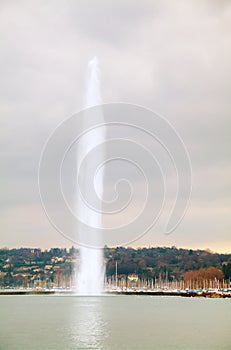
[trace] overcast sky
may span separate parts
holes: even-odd
[[[124,0],[110,1],[50,0],[31,1],[15,0],[7,1],[1,0],[0,5],[0,136],[1,148],[0,159],[1,171],[0,218],[0,246],[17,247],[21,246],[34,247],[68,246],[72,244],[57,233],[46,218],[40,203],[37,181],[38,163],[43,146],[47,138],[57,125],[83,107],[85,73],[88,60],[97,55],[100,61],[102,81],[102,98],[105,103],[116,101],[134,103],[156,111],[165,116],[181,135],[190,154],[193,171],[193,190],[190,208],[182,223],[173,234],[165,236],[158,227],[162,226],[161,219],[156,229],[149,232],[146,236],[134,243],[134,246],[158,245],[199,248],[209,248],[215,251],[231,252],[230,221],[231,174],[230,155],[231,69],[231,4],[229,0],[173,1],[134,1]]]

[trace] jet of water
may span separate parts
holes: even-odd
[[[93,161],[100,165],[104,159],[103,150],[100,154],[98,151],[93,160],[91,156],[85,161],[82,169],[83,175],[80,184],[80,189],[84,197],[92,203],[94,203],[95,192],[98,197],[97,211],[87,206],[79,195],[76,197],[76,211],[81,220],[92,228],[101,228],[102,224],[101,204],[103,195],[103,182],[104,174],[101,170],[97,175],[94,182],[95,191],[94,195],[89,188],[89,173],[92,169],[91,166]],[[97,249],[84,246],[81,246],[79,251],[80,257],[77,269],[77,293],[81,295],[97,295],[102,293],[103,288],[104,274],[103,253],[102,249],[97,248]],[[84,107],[88,108],[101,104],[99,71],[97,57],[88,62],[88,70],[86,94]],[[77,156],[77,172],[79,171],[81,164],[90,152],[94,150],[96,146],[102,143],[105,139],[105,127],[100,127],[89,131],[81,137],[78,147]],[[88,241],[100,246],[101,238],[97,231],[96,235],[92,234],[92,229],[91,230],[77,233],[79,241],[85,241],[84,235],[89,235]],[[93,115],[99,123],[103,124],[103,116],[97,107],[97,112]],[[86,112],[86,117],[85,122],[87,126],[87,118],[88,114]]]

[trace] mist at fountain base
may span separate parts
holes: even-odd
[[[103,253],[101,249],[96,249],[85,247],[81,247],[80,252],[80,262],[79,269],[77,273],[77,288],[76,290],[78,295],[86,296],[87,295],[97,296],[102,294],[104,289],[104,280],[105,268],[103,262]]]

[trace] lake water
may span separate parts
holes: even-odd
[[[69,296],[51,296],[0,296],[0,350],[66,350],[89,349],[117,350],[128,349],[186,350],[192,350],[231,349],[231,299],[203,299],[174,297],[130,296],[83,297]]]

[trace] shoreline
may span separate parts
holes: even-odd
[[[208,298],[231,298],[231,293],[224,292],[208,291],[197,292],[195,291],[120,291],[112,290],[110,291],[106,291],[101,295],[123,295],[156,296],[172,296],[185,297]],[[0,296],[3,295],[58,295],[62,294],[65,295],[74,295],[73,291],[69,290],[15,290],[0,290]]]

